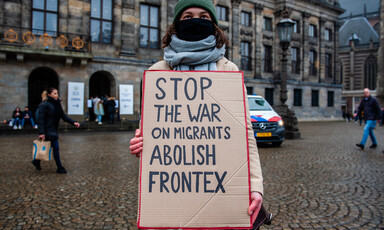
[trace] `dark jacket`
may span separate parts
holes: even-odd
[[[116,104],[114,100],[108,100],[106,104],[107,106],[107,112],[109,113],[113,113],[115,112],[115,108]]]
[[[13,112],[12,118],[15,119],[17,118],[21,120],[22,118],[22,112],[20,111],[17,112],[16,110],[14,111]]]
[[[32,112],[31,111],[25,112],[27,111],[23,111],[22,114],[22,118],[23,118],[28,115],[30,117],[28,119],[32,118]]]
[[[378,102],[376,98],[371,96],[367,97],[369,98],[364,98],[361,102],[358,108],[358,114],[361,114],[362,110],[364,113],[364,119],[367,120],[379,120],[380,118],[380,110],[381,110]]]
[[[75,121],[68,117],[64,112],[61,106],[59,98],[58,100],[54,100],[53,98],[49,97],[47,102],[43,102],[39,105],[38,118],[39,116],[38,123],[38,131],[39,135],[44,134],[45,134],[45,139],[48,140],[57,140],[58,138],[58,128],[60,119],[62,119],[67,122],[73,125],[74,125]]]

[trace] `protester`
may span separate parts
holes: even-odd
[[[115,115],[115,108],[116,104],[115,99],[114,97],[109,97],[107,102],[106,105],[107,109],[106,109],[109,115],[109,124],[113,124],[114,123]]]
[[[22,113],[20,109],[20,107],[16,107],[14,111],[13,110],[12,121],[13,129],[21,129],[22,127],[21,121],[22,119]]]
[[[28,106],[25,106],[24,110],[22,114],[22,128],[24,128],[25,124],[25,122],[29,122],[33,128],[37,129],[37,125],[35,125],[34,120],[32,116],[32,112],[30,111]]]
[[[183,71],[187,70],[206,71],[238,71],[238,67],[224,57],[226,48],[229,42],[223,31],[218,26],[215,7],[211,0],[179,0],[174,9],[174,19],[173,23],[168,29],[163,39],[164,56],[164,60],[156,63],[149,70],[168,70]],[[248,210],[248,214],[252,216],[253,223],[262,205],[263,182],[257,147],[253,132],[248,109],[247,108],[247,122],[250,160],[251,190],[251,203]],[[137,129],[135,133],[135,137],[131,139],[130,146],[131,154],[138,156],[142,153],[143,140],[141,136],[141,130]],[[248,103],[246,99],[246,107],[248,108]]]
[[[42,102],[39,106],[38,110],[38,128],[39,138],[43,140],[47,140],[51,142],[51,146],[53,150],[53,153],[57,168],[56,173],[66,173],[65,169],[62,165],[60,158],[59,150],[58,133],[58,129],[60,118],[67,122],[79,128],[80,124],[74,121],[65,114],[61,106],[57,88],[49,88],[47,91],[47,100]],[[32,163],[37,170],[41,170],[40,160],[33,160]]]
[[[377,141],[373,132],[374,127],[375,128],[376,124],[376,120],[380,120],[380,107],[378,102],[376,98],[370,95],[370,91],[367,87],[364,90],[364,98],[360,103],[357,114],[354,115],[361,114],[359,113],[364,112],[364,116],[366,123],[364,130],[363,138],[359,144],[356,144],[359,148],[363,150],[365,146],[365,144],[368,138],[369,135],[373,144],[369,147],[372,148],[376,148],[377,146]]]
[[[102,100],[98,100],[98,101],[95,106],[94,110],[95,114],[97,117],[98,124],[101,125],[102,123],[102,118],[104,115],[103,101]]]

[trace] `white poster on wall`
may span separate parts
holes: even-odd
[[[84,83],[78,82],[68,82],[68,114],[71,115],[83,115],[84,113]]]
[[[119,86],[120,94],[120,114],[123,115],[132,115],[134,110],[133,107],[134,107],[133,94],[133,85],[121,85]]]

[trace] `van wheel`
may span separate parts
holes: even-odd
[[[277,142],[272,142],[272,146],[276,147],[280,147],[281,146],[283,142],[281,141]]]

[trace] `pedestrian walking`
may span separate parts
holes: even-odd
[[[25,106],[24,110],[22,114],[22,128],[24,128],[26,122],[29,122],[33,128],[37,129],[37,125],[34,122],[34,120],[32,116],[32,112],[30,111],[28,106]]]
[[[364,98],[360,103],[357,114],[354,115],[361,114],[359,113],[363,112],[366,123],[364,130],[363,138],[359,144],[356,144],[359,148],[363,150],[365,146],[365,144],[368,138],[368,136],[371,138],[372,144],[369,148],[376,148],[377,146],[377,141],[373,132],[374,127],[375,128],[376,124],[376,120],[380,120],[380,107],[378,102],[376,98],[372,96],[371,96],[369,88],[365,88],[364,91]]]
[[[13,129],[21,129],[22,127],[21,121],[22,119],[22,113],[20,109],[20,107],[16,107],[14,111],[13,110],[12,118],[12,122],[11,120],[13,127]]]
[[[102,123],[102,118],[104,115],[104,111],[103,100],[98,100],[98,101],[95,106],[94,110],[95,114],[97,117],[98,124],[101,125]]]
[[[115,108],[116,104],[115,99],[114,97],[109,97],[107,103],[106,102],[107,110],[107,111],[109,115],[109,124],[113,124],[114,123],[115,115]]]
[[[58,129],[60,118],[67,122],[79,128],[80,124],[76,122],[67,116],[64,112],[61,106],[58,91],[56,88],[49,88],[47,91],[47,100],[42,102],[38,108],[38,133],[40,139],[50,141],[53,153],[57,168],[56,173],[66,173],[65,169],[62,165],[60,158],[58,136]],[[37,170],[41,170],[40,160],[33,160],[32,163]]]
[[[219,28],[216,14],[216,10],[211,0],[179,0],[174,9],[174,19],[162,40],[164,51],[164,60],[156,63],[149,69],[151,70],[198,71],[238,71],[238,67],[233,63],[225,58],[226,46],[229,42],[223,31]],[[248,134],[251,175],[251,202],[247,213],[252,216],[252,223],[256,218],[262,204],[263,182],[257,146],[253,133],[249,112],[247,114]],[[131,139],[130,146],[130,150],[133,155],[140,156],[142,150],[143,142],[141,135],[141,130],[137,129],[135,133],[135,137]],[[248,109],[248,103],[246,99],[245,103]]]

